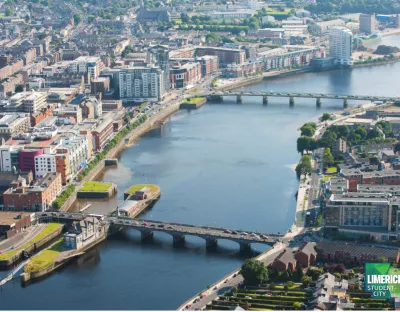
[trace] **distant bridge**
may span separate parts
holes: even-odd
[[[185,242],[185,235],[190,235],[203,238],[206,242],[207,247],[212,247],[217,245],[218,239],[224,239],[233,241],[239,244],[241,250],[245,250],[250,249],[252,243],[259,243],[269,245],[273,245],[282,240],[283,235],[271,233],[271,234],[250,231],[238,230],[207,226],[200,226],[177,223],[138,219],[126,217],[115,217],[84,213],[52,212],[37,212],[36,215],[39,219],[55,219],[59,221],[80,221],[87,217],[94,216],[108,223],[112,227],[128,227],[140,231],[142,240],[153,237],[154,232],[162,232],[170,234],[173,238],[174,243]]]
[[[284,92],[253,92],[245,91],[247,92],[233,91],[217,91],[213,92],[208,92],[198,93],[189,97],[202,96],[206,97],[210,100],[219,100],[226,96],[236,96],[238,104],[243,102],[242,96],[260,96],[263,100],[263,104],[268,104],[268,97],[284,97],[289,98],[289,102],[292,106],[295,102],[295,98],[312,98],[316,99],[317,106],[321,105],[321,99],[336,99],[343,100],[343,105],[346,107],[348,104],[348,100],[372,101],[393,102],[400,102],[400,97],[371,96],[365,95],[348,95],[332,94],[310,93]]]

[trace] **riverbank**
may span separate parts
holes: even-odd
[[[52,241],[62,233],[63,225],[55,223],[50,223],[43,228],[39,233],[28,242],[22,246],[10,251],[0,255],[0,268],[7,268],[19,261],[26,255],[30,255],[34,253],[39,251],[44,248]]]
[[[120,153],[126,148],[130,147],[132,143],[144,134],[149,130],[157,123],[162,122],[174,113],[178,111],[180,107],[180,102],[168,104],[164,109],[154,115],[147,118],[146,121],[130,132],[123,137],[116,146],[109,150],[104,159],[111,158],[117,158]],[[106,161],[102,160],[83,178],[80,184],[75,188],[77,189],[81,188],[85,181],[94,181],[106,168],[105,162]],[[61,207],[60,211],[69,211],[77,198],[77,192],[75,191]]]

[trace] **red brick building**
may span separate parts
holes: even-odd
[[[200,57],[196,58],[196,61],[200,63],[201,64],[202,76],[205,77],[218,72],[219,68],[219,63],[218,56],[207,55]]]
[[[308,242],[299,248],[297,252],[295,253],[294,257],[297,261],[297,265],[301,265],[304,268],[316,263],[317,253],[314,248],[314,244],[312,242]]]
[[[197,62],[190,62],[183,65],[175,65],[170,71],[170,78],[171,88],[175,89],[176,88],[182,88],[196,83],[202,78],[201,64]]]
[[[52,203],[61,192],[62,188],[61,173],[48,173],[42,178],[33,182],[32,185],[27,185],[25,179],[21,178],[11,183],[11,187],[5,191],[3,195],[4,205],[4,210],[21,211],[44,211],[49,209]]]
[[[100,151],[103,147],[105,143],[109,140],[114,131],[113,119],[109,116],[106,116],[97,126],[92,132],[93,140],[93,150],[96,151]]]
[[[294,257],[293,253],[289,250],[285,250],[272,262],[271,267],[277,270],[281,271],[290,270],[294,271],[296,268],[296,260]]]

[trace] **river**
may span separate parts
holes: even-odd
[[[114,205],[122,198],[124,190],[134,183],[155,183],[161,187],[162,196],[158,203],[142,217],[150,219],[212,225],[268,232],[285,232],[294,220],[295,194],[298,184],[293,168],[300,156],[296,152],[297,129],[305,122],[316,119],[326,111],[334,111],[343,107],[340,100],[324,100],[321,110],[316,108],[314,99],[296,99],[295,107],[289,108],[288,99],[270,99],[268,106],[263,106],[261,98],[244,98],[244,104],[236,104],[234,98],[226,99],[222,104],[208,104],[197,110],[189,113],[185,111],[178,112],[162,127],[151,131],[130,148],[121,153],[118,167],[106,170],[103,179],[118,184],[119,192],[116,199],[107,204],[101,203],[94,204],[90,211],[104,211]],[[156,233],[154,242],[143,244],[135,231],[128,231],[107,240],[84,256],[41,281],[23,287],[17,282],[7,284],[0,292],[0,309],[102,309],[118,309],[142,310],[175,309],[186,299],[239,266],[245,258],[238,254],[238,245],[228,241],[220,241],[218,249],[213,252],[206,251],[204,240],[188,236],[185,248],[173,248],[171,236]],[[400,63],[388,65],[318,73],[310,73],[270,80],[242,89],[255,91],[290,91],[363,95],[397,95]],[[255,245],[254,253],[263,251],[266,247]]]
[[[382,37],[380,40],[373,41],[369,43],[365,44],[368,48],[375,49],[380,45],[396,46],[396,47],[400,48],[400,34],[393,34],[395,35],[386,36]]]

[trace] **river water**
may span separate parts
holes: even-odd
[[[322,103],[322,109],[317,109],[313,99],[296,99],[295,107],[289,108],[288,99],[270,99],[268,106],[263,106],[261,98],[244,98],[244,104],[236,104],[232,97],[219,104],[208,104],[193,112],[178,111],[163,127],[151,131],[130,148],[121,153],[118,167],[107,170],[104,175],[104,180],[118,183],[119,193],[109,204],[94,203],[90,211],[105,211],[122,199],[124,190],[136,183],[155,183],[161,187],[162,197],[152,209],[146,212],[143,218],[270,232],[285,232],[294,220],[295,196],[298,184],[293,168],[300,156],[296,153],[297,129],[305,122],[316,119],[326,111],[333,111],[343,108],[340,100],[327,100]],[[245,257],[238,254],[238,245],[228,241],[220,241],[218,249],[214,252],[206,251],[204,240],[188,236],[185,248],[173,248],[171,236],[155,233],[154,242],[141,244],[139,234],[134,231],[126,231],[107,240],[84,256],[41,281],[23,287],[17,282],[7,284],[0,292],[0,309],[138,309],[142,310],[175,309],[186,299],[239,266]],[[242,89],[256,91],[290,91],[363,95],[398,95],[400,63],[388,65],[318,73],[310,73],[270,80]],[[255,245],[254,253],[263,251],[266,247]]]
[[[385,36],[383,37],[379,40],[371,42],[365,45],[369,48],[375,49],[380,45],[396,46],[396,47],[400,48],[400,34],[396,34],[389,36]]]

